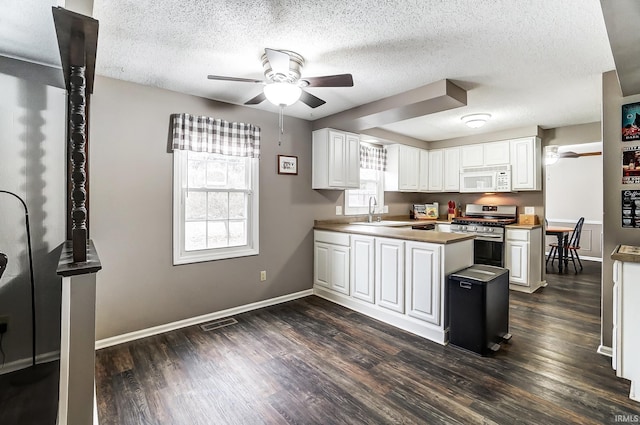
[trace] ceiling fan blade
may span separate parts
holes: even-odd
[[[265,53],[270,64],[272,71],[276,74],[288,75],[289,71],[290,58],[289,54],[273,49],[265,48]]]
[[[266,100],[266,95],[265,97],[264,92],[262,92],[258,94],[258,95],[244,103],[246,105],[255,105],[260,103]]]
[[[250,79],[244,78],[232,77],[222,76],[212,75],[208,75],[208,79],[214,80],[231,81],[242,82],[259,83],[263,83],[263,80]]]
[[[325,101],[303,90],[301,94],[300,100],[307,105],[312,108],[315,108],[320,106],[326,103]]]
[[[353,79],[351,74],[338,74],[340,75],[335,75],[315,77],[304,78],[301,80],[307,82],[309,87],[353,87]]]
[[[597,156],[602,154],[602,152],[588,152],[578,153],[571,151],[565,151],[567,152],[562,152],[558,153],[558,157],[561,158],[576,158],[584,156]]]

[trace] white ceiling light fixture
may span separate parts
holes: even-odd
[[[296,84],[285,82],[274,82],[264,85],[264,94],[271,103],[277,106],[290,106],[299,100],[303,90]]]
[[[461,117],[461,119],[468,127],[473,128],[478,128],[483,126],[491,117],[491,115],[486,113],[480,113],[478,114],[472,114]]]
[[[556,163],[558,161],[559,157],[558,148],[560,147],[557,145],[549,145],[544,147],[544,161],[545,165],[552,165]]]

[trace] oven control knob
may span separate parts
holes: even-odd
[[[494,228],[489,227],[485,229],[487,232],[492,233],[494,232]]]
[[[477,227],[475,226],[468,226],[468,230],[471,231],[476,231],[477,229]]]

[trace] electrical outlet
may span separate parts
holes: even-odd
[[[336,206],[336,215],[342,215],[343,211],[342,213],[342,206]]]
[[[261,271],[260,274],[260,281],[266,281],[267,277],[266,271]]]
[[[384,205],[383,208],[383,213],[387,213],[389,212],[389,208],[388,205]]]
[[[8,328],[9,320],[9,316],[0,316],[0,334],[7,332]]]

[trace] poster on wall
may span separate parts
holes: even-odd
[[[640,184],[640,146],[630,146],[622,148],[622,184]]]
[[[640,140],[640,102],[635,102],[637,103],[626,104],[622,106],[622,141],[629,141]]]
[[[640,190],[622,190],[622,228],[640,228]]]

